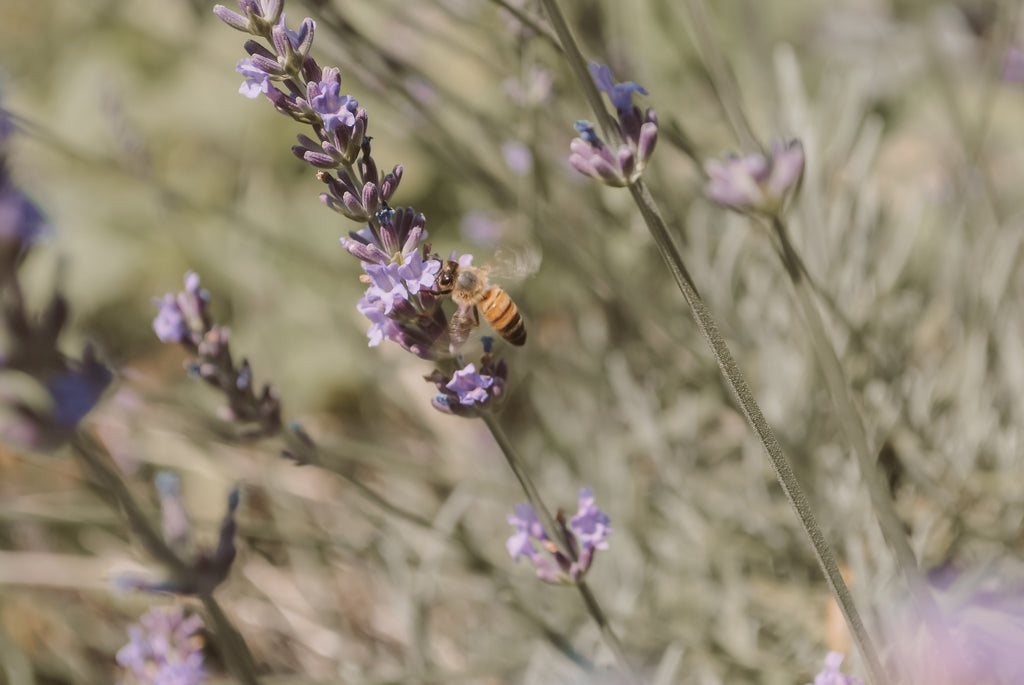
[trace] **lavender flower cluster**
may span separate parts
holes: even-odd
[[[524,557],[533,563],[538,577],[546,582],[557,584],[573,584],[581,580],[591,566],[596,550],[604,550],[609,547],[605,539],[612,531],[610,519],[605,513],[596,507],[592,488],[585,487],[580,490],[578,512],[566,523],[565,514],[560,509],[556,517],[560,535],[569,549],[564,548],[549,538],[533,507],[525,502],[516,505],[514,514],[506,518],[518,531],[507,540],[506,547],[514,560]],[[533,543],[539,544],[547,554],[542,554]]]
[[[258,394],[254,391],[253,374],[249,361],[243,358],[241,365],[236,367],[231,354],[229,329],[214,323],[209,312],[210,293],[200,287],[200,278],[195,272],[188,272],[185,277],[185,290],[176,294],[168,294],[153,302],[160,307],[152,325],[161,342],[179,344],[198,357],[189,364],[190,373],[218,389],[225,395],[227,402],[223,417],[247,426],[245,437],[263,437],[277,434],[282,427],[280,402],[276,392],[266,383]]]
[[[113,378],[111,371],[99,361],[92,347],[87,344],[79,360],[68,357],[58,348],[58,339],[68,319],[68,304],[59,292],[53,292],[41,315],[33,316],[27,309],[18,277],[19,268],[32,249],[48,231],[49,227],[42,213],[31,199],[14,184],[7,165],[8,150],[14,128],[6,111],[0,108],[0,321],[6,334],[0,345],[0,438],[38,449],[52,449],[61,445],[70,437],[86,414],[95,406]]]
[[[632,184],[640,177],[653,153],[658,133],[657,117],[652,107],[643,112],[631,102],[634,93],[648,95],[645,89],[634,82],[614,83],[609,66],[591,63],[588,68],[598,90],[607,94],[617,113],[616,123],[618,136],[623,142],[613,151],[597,134],[591,122],[583,120],[575,122],[575,128],[580,136],[571,142],[569,162],[579,172],[603,183],[615,187],[624,187]]]
[[[122,682],[138,685],[196,685],[208,679],[204,664],[202,637],[196,634],[203,625],[200,617],[196,615],[186,618],[181,607],[157,607],[142,616],[139,625],[129,627],[130,642],[118,651],[116,657],[117,663],[126,668],[130,674],[130,678]]]
[[[464,415],[495,405],[508,371],[503,362],[496,362],[488,349],[478,364],[465,366],[457,353],[461,341],[452,340],[436,279],[441,267],[441,258],[431,251],[423,215],[410,208],[392,208],[389,204],[400,183],[404,169],[396,164],[389,173],[381,173],[372,155],[368,113],[351,94],[342,94],[339,69],[321,68],[309,54],[316,24],[306,17],[296,32],[287,27],[282,0],[239,0],[240,14],[217,4],[213,12],[231,27],[266,41],[265,45],[251,38],[243,45],[249,56],[238,63],[236,69],[246,78],[239,91],[251,99],[264,95],[277,110],[312,128],[312,135],[299,135],[293,153],[313,167],[328,190],[319,197],[329,208],[364,226],[339,240],[344,248],[361,261],[366,292],[355,307],[370,323],[367,335],[371,347],[389,339],[420,358],[440,363],[426,379],[439,385],[439,394],[432,404],[443,412]],[[462,266],[471,264],[472,255],[450,255]]]

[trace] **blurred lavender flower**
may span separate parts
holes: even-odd
[[[221,524],[217,546],[212,549],[203,548],[184,550],[190,539],[191,528],[183,506],[177,477],[165,472],[158,475],[157,484],[161,502],[163,529],[166,542],[177,555],[186,550],[191,558],[183,562],[181,569],[168,569],[171,577],[159,582],[153,582],[147,579],[129,574],[119,576],[115,582],[120,589],[188,595],[208,595],[222,582],[226,579],[236,555],[235,537],[237,526],[235,515],[240,499],[240,492],[237,487],[229,494],[226,514]]]
[[[1024,83],[1024,52],[1016,47],[1012,46],[1008,50],[1003,66],[1003,79],[1009,82]]]
[[[47,227],[41,211],[12,182],[6,163],[12,128],[5,110],[0,110],[0,325],[4,330],[3,340],[5,344],[0,353],[0,438],[38,449],[55,449],[68,439],[88,412],[95,406],[113,378],[111,371],[98,360],[91,346],[86,346],[80,361],[69,358],[58,348],[57,342],[68,317],[67,301],[58,293],[53,293],[47,306],[39,316],[33,316],[27,311],[18,277],[18,266]]]
[[[525,177],[530,173],[533,167],[533,158],[529,147],[522,142],[517,140],[509,140],[502,144],[501,148],[504,160],[506,165],[513,174],[520,177]]]
[[[815,678],[813,685],[863,685],[863,681],[856,677],[844,675],[840,671],[840,665],[844,658],[844,655],[838,652],[830,652],[825,659],[825,668]]]
[[[609,517],[595,506],[592,488],[586,487],[579,491],[579,511],[567,525],[564,512],[559,510],[555,522],[561,529],[562,535],[572,550],[563,550],[547,536],[532,506],[524,503],[516,505],[514,514],[507,517],[508,522],[516,528],[517,532],[507,540],[506,546],[514,561],[524,556],[536,566],[537,576],[546,582],[558,584],[573,584],[583,577],[592,564],[595,551],[607,549],[609,544],[604,540],[612,531]],[[535,540],[548,554],[542,554],[534,545]]]
[[[221,391],[226,396],[227,404],[223,411],[225,419],[246,425],[245,437],[265,437],[278,434],[282,427],[280,402],[276,393],[267,383],[257,396],[252,380],[252,370],[247,360],[243,359],[240,367],[235,367],[229,347],[230,330],[213,323],[209,311],[209,293],[200,287],[200,278],[194,271],[185,274],[185,290],[177,294],[166,294],[162,299],[154,298],[153,302],[160,308],[153,322],[154,331],[162,342],[179,344],[198,358],[190,362],[190,371]]]
[[[932,616],[922,625],[918,613],[909,605],[895,612],[896,617],[889,626],[896,655],[913,682],[934,682],[946,685],[998,685],[1024,682],[1024,584],[1020,567],[1007,565],[997,573],[972,571],[965,573],[949,570],[933,572],[931,581],[944,589],[937,596],[942,604],[942,615]]]
[[[203,639],[195,633],[202,627],[202,619],[197,614],[185,619],[181,607],[156,607],[141,617],[140,624],[128,627],[130,642],[119,650],[116,656],[117,663],[129,670],[129,678],[122,683],[137,685],[195,685],[206,680],[207,674],[203,664]]]
[[[704,167],[710,179],[704,191],[712,200],[728,208],[745,213],[756,213],[771,217],[777,216],[782,210],[788,197],[796,191],[801,180],[804,166],[804,151],[799,139],[787,142],[773,141],[769,155],[757,154],[741,157],[732,155],[722,160],[709,160]]]
[[[590,63],[589,68],[593,79],[599,91],[606,93],[617,110],[616,124],[622,143],[614,151],[597,135],[592,123],[585,121],[577,121],[574,126],[580,136],[570,143],[570,164],[581,173],[601,182],[616,187],[628,186],[639,178],[653,153],[658,134],[657,117],[652,107],[643,112],[631,103],[633,93],[648,94],[644,88],[633,82],[614,84],[609,66]]]

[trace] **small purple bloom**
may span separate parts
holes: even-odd
[[[604,550],[608,548],[608,544],[604,538],[612,532],[609,517],[602,511],[596,507],[592,488],[586,487],[580,490],[579,497],[579,508],[577,513],[570,521],[571,528],[581,542],[584,549],[591,548]]]
[[[1003,79],[1009,82],[1024,83],[1024,51],[1012,46],[1008,50],[1003,67]]]
[[[477,373],[474,364],[470,363],[464,368],[455,372],[453,378],[446,386],[450,390],[456,393],[461,404],[466,405],[485,402],[488,398],[487,390],[494,382],[494,378],[490,376],[483,376]]]
[[[398,342],[402,333],[397,323],[386,316],[384,304],[377,293],[368,291],[366,296],[357,303],[357,310],[372,322],[367,334],[369,341],[368,346],[373,347],[378,346],[385,338]]]
[[[119,650],[116,656],[117,663],[133,672],[136,684],[144,685],[197,685],[207,679],[207,673],[203,665],[202,640],[196,633],[202,626],[201,617],[194,615],[185,619],[181,607],[153,608],[140,618],[140,625],[128,627],[130,642]]]
[[[177,298],[171,294],[166,294],[162,300],[154,298],[154,303],[160,308],[153,322],[153,328],[160,341],[167,343],[180,343],[189,338],[190,331],[186,318],[178,303]]]
[[[843,654],[833,651],[828,654],[825,659],[825,669],[815,677],[813,685],[862,685],[863,681],[856,677],[844,675],[840,671],[840,665],[844,658]]]
[[[564,514],[559,510],[555,523],[559,528],[561,537],[571,548],[566,550],[550,540],[532,506],[524,503],[516,505],[514,514],[507,517],[508,523],[516,527],[518,531],[507,540],[506,548],[515,561],[524,556],[535,565],[538,577],[547,582],[558,584],[573,584],[580,580],[591,566],[596,550],[609,548],[604,538],[612,532],[609,517],[595,506],[591,488],[582,488],[579,494],[579,512],[572,519],[570,525],[566,525]],[[535,540],[547,554],[540,553],[534,545]]]
[[[391,313],[397,304],[408,300],[410,294],[402,282],[402,278],[399,272],[400,266],[396,263],[381,265],[377,264],[363,263],[364,269],[373,285],[367,290],[367,295],[375,296],[377,300],[384,304],[384,313]]]
[[[356,122],[355,112],[358,108],[358,102],[350,95],[340,95],[340,82],[334,81],[313,82],[309,85],[307,94],[310,104],[314,111],[321,115],[327,132],[332,133],[339,127],[351,128]]]
[[[517,176],[524,177],[530,173],[533,167],[533,156],[528,146],[522,142],[517,140],[509,140],[502,144],[501,149],[506,166]]]
[[[111,371],[94,359],[88,358],[80,368],[71,368],[47,380],[46,387],[53,401],[52,420],[56,427],[66,430],[72,430],[97,403],[112,379]]]
[[[758,154],[743,157],[731,156],[723,160],[709,160],[704,167],[710,179],[704,191],[715,202],[739,212],[751,212],[774,216],[781,210],[787,198],[800,181],[804,166],[804,152],[801,144],[797,139],[787,143],[773,141],[769,156]]]
[[[240,93],[251,99],[257,98],[261,94],[269,94],[271,87],[269,73],[255,64],[252,58],[246,58],[239,61],[236,66],[236,71],[242,74],[246,79],[239,88]]]
[[[5,265],[13,267],[13,262],[47,230],[48,226],[44,216],[35,204],[21,191],[8,183],[2,183],[7,179],[0,179],[0,242],[0,258]],[[0,171],[0,177],[4,172]]]
[[[641,86],[632,81],[617,84],[613,83],[610,68],[606,65],[601,65],[592,61],[588,66],[593,80],[599,91],[607,93],[612,103],[620,113],[632,109],[632,94],[635,92],[645,95],[649,93]]]
[[[398,267],[398,274],[405,282],[408,288],[408,292],[413,295],[417,294],[422,289],[429,289],[434,285],[437,274],[440,270],[441,264],[439,260],[433,259],[424,261],[419,251],[405,257],[405,263]]]

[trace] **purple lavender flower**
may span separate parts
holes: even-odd
[[[307,91],[307,98],[314,111],[321,115],[325,130],[329,133],[333,133],[339,127],[351,128],[356,122],[355,112],[358,108],[358,102],[350,95],[340,95],[340,81],[326,80],[318,83],[311,83]]]
[[[113,378],[111,371],[105,366],[97,361],[91,352],[87,352],[83,363],[70,367],[46,380],[45,385],[53,401],[53,407],[50,419],[57,429],[70,432],[98,402]]]
[[[1016,47],[1011,46],[1007,52],[1003,67],[1003,79],[1009,82],[1024,83],[1024,52]]]
[[[533,167],[533,157],[529,147],[522,142],[517,140],[508,140],[502,144],[501,148],[503,157],[506,165],[516,176],[523,177],[527,176],[531,171]]]
[[[282,427],[280,402],[277,395],[267,383],[258,394],[252,383],[252,372],[246,360],[236,367],[230,351],[230,330],[213,323],[209,310],[209,293],[200,287],[199,275],[189,271],[185,277],[185,290],[176,295],[168,294],[161,299],[154,298],[154,303],[160,308],[152,326],[159,339],[164,342],[181,344],[187,351],[198,356],[190,365],[192,373],[223,392],[228,403],[222,412],[227,419],[247,426],[245,434],[249,438],[263,437],[277,434]]]
[[[620,112],[626,112],[632,109],[632,96],[634,92],[645,95],[649,93],[641,86],[632,81],[621,83],[613,83],[610,67],[606,65],[602,65],[592,61],[588,66],[591,76],[599,91],[607,93],[613,105]]]
[[[891,621],[888,627],[895,657],[901,662],[901,671],[907,674],[911,683],[941,682],[951,685],[990,685],[1024,682],[1024,591],[1019,564],[995,560],[989,561],[990,571],[948,569],[932,570],[931,579],[942,612],[922,612],[912,605],[895,606],[887,613]],[[922,625],[921,614],[927,616]]]
[[[586,487],[580,490],[579,497],[579,508],[577,513],[570,521],[571,528],[576,534],[585,549],[590,548],[605,550],[609,547],[604,538],[612,532],[609,517],[602,511],[596,507],[592,488]]]
[[[590,121],[577,121],[574,126],[580,136],[570,143],[570,164],[581,173],[613,187],[629,186],[639,178],[652,155],[657,139],[658,128],[656,115],[652,107],[643,112],[631,103],[633,93],[647,94],[646,90],[634,82],[613,84],[609,67],[592,62],[589,67],[593,79],[598,90],[607,93],[617,111],[616,125],[618,134],[623,142],[613,150],[599,137]]]
[[[783,209],[785,202],[800,182],[804,166],[804,152],[801,144],[797,139],[787,143],[773,141],[769,156],[759,154],[749,155],[745,157],[731,156],[723,160],[709,160],[704,167],[710,179],[704,191],[712,200],[728,208],[741,212],[775,216]]]
[[[504,360],[497,360],[491,350],[491,338],[482,339],[484,350],[479,365],[467,364],[465,368],[449,376],[436,369],[425,378],[437,386],[438,392],[432,402],[433,406],[443,413],[453,414],[465,417],[476,417],[479,410],[490,410],[497,406],[503,397],[509,368]]]
[[[384,314],[391,313],[399,303],[409,301],[409,292],[403,284],[399,271],[401,267],[398,263],[378,264],[363,263],[363,267],[372,285],[367,291],[367,296],[384,304]]]
[[[385,310],[385,305],[374,291],[369,293],[357,303],[357,310],[372,322],[367,334],[369,341],[368,346],[373,347],[378,346],[385,338],[398,342],[401,336],[401,331],[397,323],[388,317]]]
[[[404,258],[404,263],[398,269],[398,275],[404,280],[411,295],[418,294],[420,290],[432,288],[436,280],[437,275],[441,267],[441,260],[434,259],[424,260],[419,252],[414,252]]]
[[[260,65],[251,58],[246,58],[239,61],[236,66],[236,71],[244,76],[246,80],[242,84],[239,88],[239,92],[248,98],[253,99],[257,98],[260,94],[269,94],[271,87],[270,79],[271,75],[264,66]]]
[[[203,664],[203,640],[196,633],[202,626],[202,620],[197,614],[185,619],[181,607],[156,607],[141,617],[139,625],[129,627],[130,642],[119,650],[116,656],[117,663],[128,669],[134,685],[196,685],[206,680],[207,674]]]
[[[843,654],[833,651],[828,654],[825,659],[825,669],[815,677],[813,685],[863,685],[863,681],[856,677],[844,675],[840,671],[840,665],[844,658]]]
[[[447,388],[458,395],[459,402],[464,405],[468,405],[485,402],[489,397],[487,390],[495,381],[492,377],[478,374],[472,362],[464,368],[455,372],[452,380],[446,384]]]
[[[184,314],[175,296],[167,293],[162,300],[155,300],[159,307],[159,311],[153,322],[153,328],[159,340],[166,343],[182,343],[189,339],[190,330]]]
[[[514,561],[524,556],[535,565],[538,577],[546,582],[558,584],[572,584],[581,579],[591,566],[595,550],[609,548],[604,538],[612,532],[609,517],[595,506],[591,488],[585,487],[579,492],[579,511],[567,525],[563,511],[558,512],[556,523],[571,549],[565,551],[549,538],[530,504],[516,504],[514,515],[507,516],[508,522],[517,528],[517,532],[505,544]],[[534,540],[548,553],[544,555],[535,548]]]

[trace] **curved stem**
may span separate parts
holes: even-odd
[[[834,556],[815,518],[811,507],[789,463],[718,329],[717,324],[699,294],[670,236],[666,225],[642,178],[628,187],[654,239],[658,249],[692,312],[695,322],[718,363],[723,376],[736,398],[745,417],[764,448],[785,494],[792,506],[810,542],[828,584],[844,616],[874,682],[879,685],[889,680],[838,567]],[[574,39],[562,16],[555,0],[542,0],[565,49],[565,55],[593,106],[597,91],[587,73]],[[596,113],[608,115],[599,101]]]
[[[523,467],[521,461],[512,445],[496,420],[490,413],[483,411],[478,414],[487,426],[537,514],[550,540],[557,541],[559,547],[575,561],[577,561],[575,547],[566,540],[561,526],[557,525],[550,512],[544,504],[537,488]],[[622,672],[632,685],[640,682],[629,663],[620,640],[608,621],[599,603],[584,580],[580,579],[575,584],[583,599],[588,611],[600,630],[602,637],[611,650]]]

